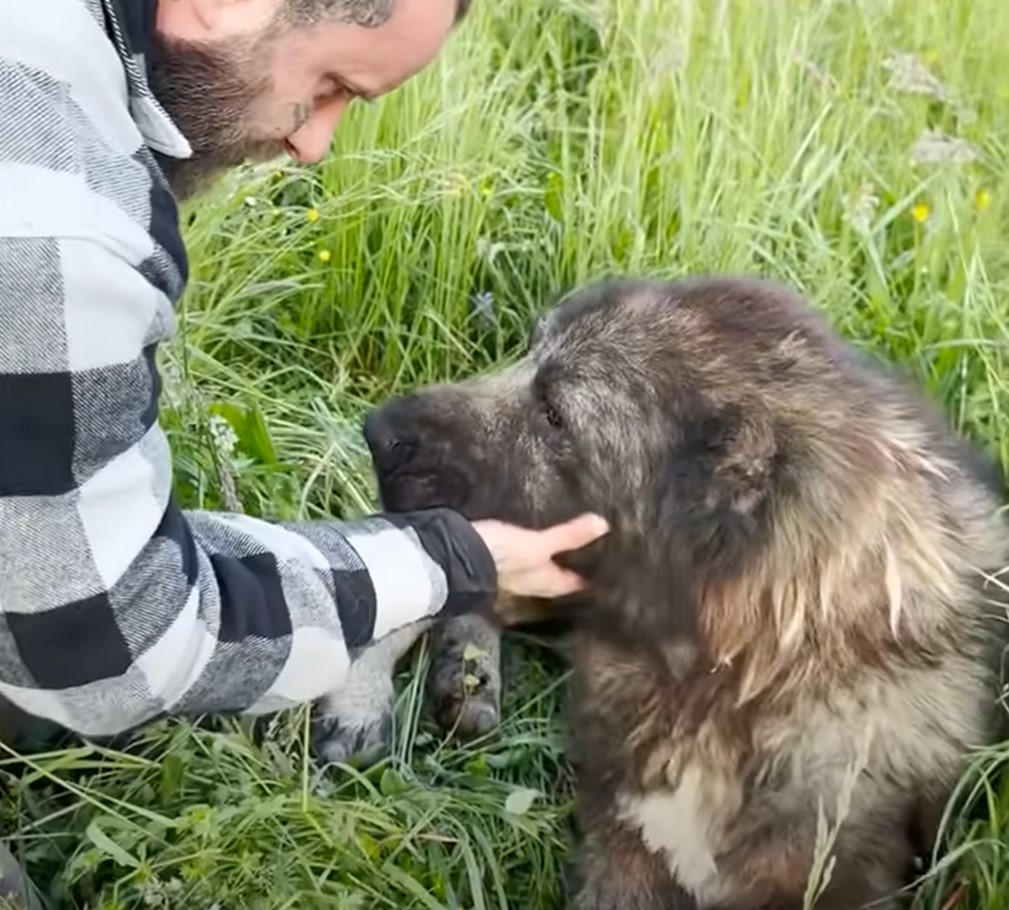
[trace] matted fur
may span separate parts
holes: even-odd
[[[674,282],[622,280],[585,287],[539,320],[528,354],[506,370],[391,402],[371,415],[366,429],[386,509],[452,505],[473,519],[492,517],[540,527],[591,509],[610,520],[611,535],[564,560],[591,580],[590,591],[569,604],[576,628],[570,731],[577,771],[582,839],[577,907],[586,910],[801,908],[810,872],[820,809],[832,825],[849,776],[854,784],[833,850],[838,862],[818,907],[846,910],[889,899],[906,881],[915,852],[931,844],[938,815],[971,750],[1002,735],[998,669],[1008,630],[1002,587],[991,579],[1009,563],[1009,533],[1000,514],[1001,479],[914,388],[843,343],[812,307],[786,288],[754,280],[713,278]]]

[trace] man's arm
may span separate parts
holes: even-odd
[[[171,498],[171,455],[157,420],[158,379],[152,346],[145,337],[159,321],[150,307],[154,293],[131,264],[97,240],[64,237],[0,235],[0,602],[0,692],[23,708],[89,735],[113,734],[168,711],[272,710],[309,700],[340,684],[354,649],[421,617],[467,611],[494,594],[496,577],[490,553],[465,519],[446,511],[372,517],[355,522],[273,523],[245,516],[181,510]]]
[[[602,532],[590,519],[535,533],[484,522],[475,529],[453,512],[439,511],[342,523],[272,523],[241,516],[182,511],[171,498],[171,457],[158,421],[156,346],[173,334],[172,301],[181,286],[180,257],[169,195],[152,177],[151,159],[132,112],[163,138],[164,127],[127,90],[123,65],[103,30],[96,4],[60,0],[58,30],[23,4],[0,4],[0,693],[21,708],[89,735],[114,734],[163,713],[221,709],[262,711],[302,702],[340,685],[353,649],[417,619],[471,610],[501,587],[523,595],[559,596],[581,582],[549,561],[553,553],[582,546]]]
[[[442,512],[324,524],[270,523],[247,517],[182,511],[171,497],[172,459],[158,420],[156,349],[175,329],[169,288],[178,286],[177,269],[149,233],[152,211],[166,199],[139,153],[140,139],[121,88],[123,76],[116,55],[83,5],[63,4],[68,28],[53,30],[36,16],[0,13],[0,394],[0,693],[23,709],[89,735],[115,734],[168,711],[268,710],[308,700],[340,684],[354,648],[418,618],[467,610],[496,589],[495,563],[476,532],[457,515]],[[169,236],[175,227],[170,215],[159,222]]]

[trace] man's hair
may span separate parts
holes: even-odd
[[[396,0],[283,0],[280,12],[281,17],[290,24],[308,25],[327,20],[343,21],[366,27],[376,27],[387,21],[391,14]],[[471,4],[471,0],[456,0],[456,24],[464,17]]]

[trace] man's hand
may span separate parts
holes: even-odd
[[[551,560],[558,553],[578,549],[589,544],[610,531],[607,522],[599,516],[588,513],[567,522],[542,530],[531,530],[493,520],[476,521],[474,527],[490,552],[497,568],[499,589],[504,593],[529,597],[554,598],[577,592],[583,588],[584,582],[580,576],[562,568]]]

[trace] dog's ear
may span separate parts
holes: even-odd
[[[556,310],[570,297],[574,296],[582,289],[576,285],[565,285],[548,294],[544,303],[532,307],[530,326],[527,337],[527,348],[534,348],[543,337],[548,328]]]
[[[716,461],[711,496],[713,502],[740,515],[754,516],[770,495],[778,458],[778,440],[770,417],[761,411],[742,413],[735,412],[729,422],[731,429],[725,439],[723,457]]]
[[[720,574],[739,570],[745,557],[764,532],[780,460],[779,441],[769,414],[758,405],[748,406],[734,405],[703,409],[685,417],[676,428],[669,450],[660,502],[660,526],[670,538],[669,545],[699,568],[709,568]]]

